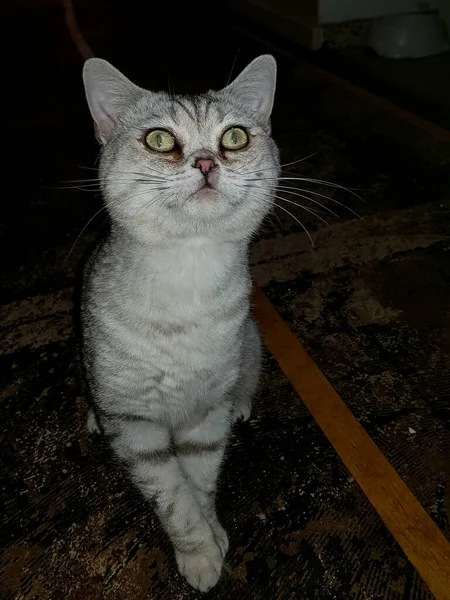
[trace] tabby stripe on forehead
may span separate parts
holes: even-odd
[[[194,454],[198,454],[210,452],[217,452],[225,447],[225,440],[216,441],[208,443],[194,442],[184,442],[176,446],[176,450],[177,454],[189,455]]]
[[[218,120],[221,121],[223,121],[227,115],[229,113],[228,112],[227,108],[226,108],[219,103],[217,103],[215,104],[218,116]]]
[[[201,121],[201,105],[199,101],[195,98],[192,101],[193,106],[196,114],[196,119],[197,123],[200,123]]]
[[[178,98],[175,98],[176,103],[183,108],[190,118],[195,122],[196,122],[196,118],[195,117],[188,107]]]
[[[208,97],[206,98],[205,99],[205,105],[204,120],[206,121],[209,110],[214,101],[212,98]]]

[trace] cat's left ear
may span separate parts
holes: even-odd
[[[96,136],[99,142],[103,144],[107,142],[115,130],[118,116],[133,102],[142,90],[128,79],[118,70],[105,60],[97,58],[91,58],[85,62],[83,70],[83,78],[87,101],[95,126]]]
[[[265,120],[269,119],[271,114],[274,100],[276,81],[276,74],[277,70],[275,58],[270,55],[261,55],[252,61],[231,84],[224,89],[238,97],[239,101],[253,110],[261,114]]]

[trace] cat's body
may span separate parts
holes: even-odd
[[[278,173],[278,155],[270,136],[269,118],[275,85],[273,59],[261,56],[235,82],[220,92],[211,92],[194,100],[146,92],[135,86],[104,61],[89,60],[85,72],[87,97],[103,147],[100,178],[112,224],[111,236],[95,251],[86,268],[82,308],[85,368],[100,424],[143,495],[153,501],[159,517],[174,546],[179,570],[193,586],[205,592],[217,582],[228,546],[228,537],[216,518],[214,499],[219,469],[234,419],[248,417],[260,370],[260,338],[249,311],[250,281],[247,256],[249,240],[271,206],[271,195]],[[252,174],[262,168],[272,182],[266,187]]]
[[[83,317],[85,335],[96,340],[95,352],[98,369],[93,378],[92,387],[101,386],[103,395],[108,388],[109,395],[102,404],[101,410],[140,416],[167,423],[172,429],[183,426],[223,401],[245,376],[243,360],[251,341],[252,355],[260,353],[254,325],[249,314],[248,298],[251,286],[246,261],[246,247],[241,244],[216,244],[201,239],[184,241],[175,247],[153,248],[150,254],[147,248],[113,238],[97,251],[86,272]],[[128,376],[124,378],[123,369],[117,370],[117,364],[122,364],[135,384],[134,394],[130,398]],[[118,336],[120,345],[112,343]],[[229,400],[237,398],[234,392]],[[122,392],[123,380],[127,384]]]

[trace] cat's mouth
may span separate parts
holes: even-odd
[[[217,193],[217,188],[214,184],[209,181],[205,179],[205,180],[192,195],[192,197],[198,199],[211,198]]]
[[[215,185],[210,182],[211,181],[206,180],[204,184],[200,189],[205,189],[216,190],[216,189]]]

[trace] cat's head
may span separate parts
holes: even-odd
[[[270,136],[270,119],[276,83],[276,63],[272,56],[264,55],[256,59],[226,88],[193,97],[170,95],[164,92],[147,91],[135,85],[106,61],[94,58],[85,63],[83,75],[88,104],[94,121],[97,138],[103,146],[100,167],[100,177],[105,198],[112,220],[146,243],[176,237],[203,236],[226,240],[247,239],[257,228],[270,209],[279,171],[278,149]]]

